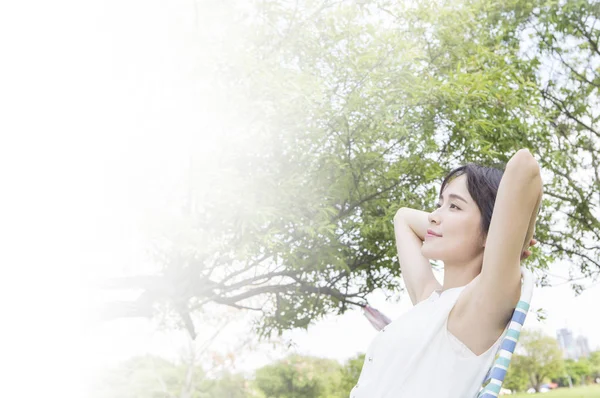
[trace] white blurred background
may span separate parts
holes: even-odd
[[[226,98],[211,83],[210,52],[218,50],[219,34],[232,34],[222,29],[223,7],[214,2],[186,0],[112,0],[100,2],[14,2],[0,6],[1,63],[0,92],[0,145],[2,269],[1,288],[3,322],[0,349],[7,384],[1,395],[84,397],[88,376],[131,356],[150,353],[177,359],[191,344],[184,331],[165,330],[155,321],[140,319],[97,324],[89,310],[108,295],[93,288],[94,281],[105,277],[129,275],[148,268],[142,229],[148,215],[164,209],[180,193],[192,143],[201,143],[208,157],[219,144],[217,136],[224,123],[245,122],[227,120]],[[276,346],[248,341],[243,344],[247,352],[237,358],[236,368],[249,371],[291,351],[334,358],[342,360],[365,350],[375,332],[359,312],[352,311],[341,317],[332,317],[303,332],[286,333]],[[546,309],[548,320],[538,325],[551,335],[564,325],[587,336],[592,350],[600,347],[600,325],[591,317],[600,298],[598,284],[575,298],[567,285],[536,291],[533,306]],[[249,316],[235,313],[215,314],[210,328],[201,331],[199,340],[209,340],[220,327],[227,325],[213,342],[215,351],[239,350],[240,338],[247,332]],[[403,295],[398,303],[386,302],[383,296],[374,294],[370,303],[394,318],[409,308],[409,301]],[[569,276],[557,266],[552,273],[565,277]],[[135,297],[137,292],[126,292],[114,297]],[[527,322],[538,324],[532,315]]]

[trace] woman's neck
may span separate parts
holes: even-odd
[[[468,264],[444,264],[444,278],[441,291],[467,285],[477,278],[480,275],[482,262],[478,255],[478,257]]]

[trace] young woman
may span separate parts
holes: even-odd
[[[493,363],[495,354],[521,293],[520,261],[532,254],[526,249],[537,242],[533,238],[535,222],[542,198],[542,183],[539,166],[529,151],[522,148],[509,160],[504,171],[472,164],[452,170],[442,183],[437,208],[432,213],[406,208],[399,209],[394,219],[396,242],[403,279],[414,307],[381,330],[369,346],[358,382],[351,392],[350,398],[474,398],[478,392],[488,369]],[[442,286],[435,280],[430,263],[433,258],[444,262],[444,278]]]

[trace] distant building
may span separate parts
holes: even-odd
[[[583,336],[574,337],[572,331],[566,328],[557,330],[557,339],[564,359],[570,359],[577,360],[582,357],[589,357],[591,352],[587,338]]]
[[[587,338],[583,336],[578,336],[580,337],[577,337],[575,345],[576,345],[576,350],[579,358],[580,357],[589,357],[591,353],[591,351],[589,347],[588,339]]]
[[[565,327],[561,329],[557,330],[557,340],[559,344],[561,350],[563,354],[563,358],[568,359],[575,359],[575,348],[573,336],[571,331]]]

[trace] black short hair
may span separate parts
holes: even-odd
[[[445,186],[455,178],[465,174],[469,193],[477,205],[481,213],[481,231],[485,236],[488,233],[498,190],[504,171],[506,165],[499,165],[492,167],[488,167],[473,163],[468,164],[458,167],[449,172],[442,182],[440,194],[444,191]]]

